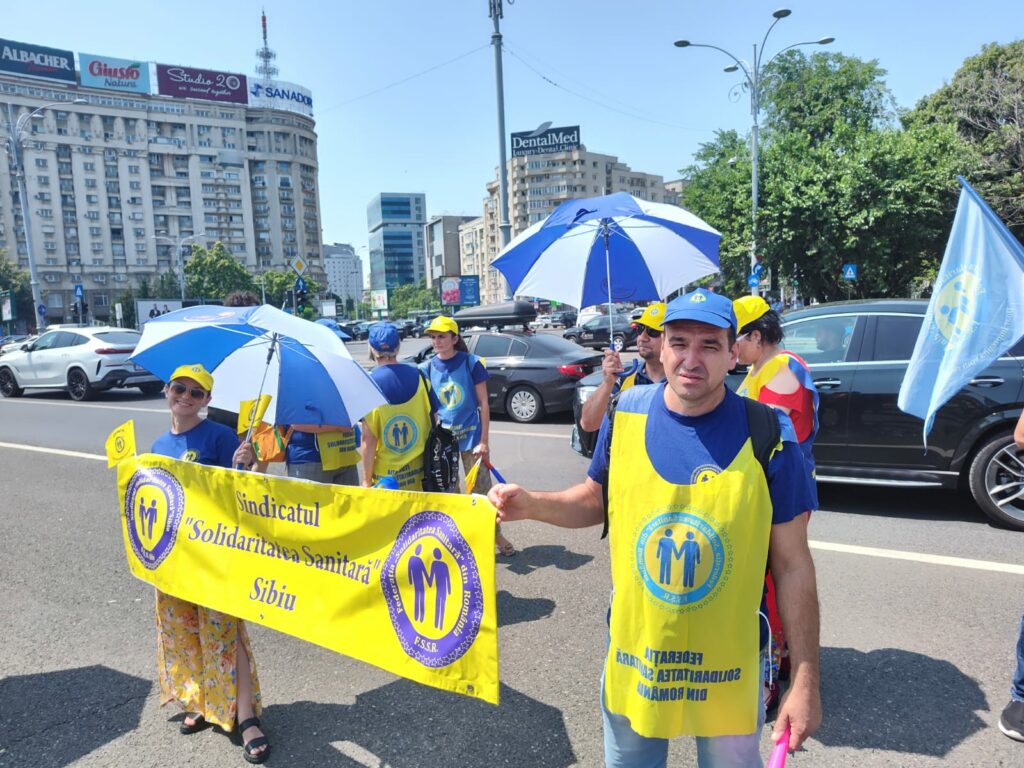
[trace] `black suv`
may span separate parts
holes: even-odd
[[[608,315],[602,315],[589,319],[581,326],[574,326],[566,329],[563,333],[563,337],[582,346],[599,349],[603,347],[611,346],[618,350],[627,349],[635,344],[638,333],[628,315],[613,315],[610,325]],[[609,344],[609,329],[611,324],[611,342]]]
[[[1003,525],[1024,531],[1024,456],[1019,457],[1011,436],[1024,402],[1024,340],[978,375],[939,410],[925,450],[922,443],[923,420],[899,410],[896,400],[928,305],[925,300],[876,300],[824,304],[786,313],[783,320],[786,336],[783,346],[801,356],[809,365],[820,396],[819,416],[820,428],[814,445],[818,481],[912,487],[967,488],[986,515]],[[599,373],[579,382],[575,407],[578,425],[579,402],[601,381]],[[584,432],[581,452],[592,450],[593,438]],[[735,373],[728,378],[734,388],[743,378]]]

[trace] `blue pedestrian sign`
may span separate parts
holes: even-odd
[[[842,278],[846,281],[857,281],[857,264],[853,263],[845,263],[842,268]]]
[[[305,280],[301,276],[296,279],[295,286],[294,286],[296,291],[302,292],[307,290],[307,284]]]
[[[752,274],[748,277],[747,284],[750,288],[756,288],[759,284],[759,278],[756,274]]]
[[[76,299],[80,300],[84,298],[84,290],[82,284],[76,284],[74,290],[74,294]]]
[[[37,310],[40,317],[45,317],[47,314],[47,309],[44,304],[40,304],[37,306]]]

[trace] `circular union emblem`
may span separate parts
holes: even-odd
[[[383,440],[386,447],[393,452],[400,454],[407,452],[417,443],[419,433],[416,423],[408,416],[401,413],[388,419],[383,428]]]
[[[968,271],[962,271],[950,278],[941,289],[937,297],[933,319],[937,330],[948,346],[953,347],[965,340],[974,324],[975,315],[979,305],[978,299],[981,286],[976,275]]]
[[[476,562],[471,550],[455,523],[449,516],[437,511],[425,511],[415,515],[404,524],[382,568],[381,583],[393,627],[406,654],[426,667],[437,668],[449,665],[464,655],[476,638],[483,615],[483,594]]]
[[[123,513],[127,523],[129,539],[133,552],[140,563],[149,570],[154,570],[162,563],[174,545],[184,510],[184,495],[182,487],[176,478],[166,470],[155,468],[137,470],[129,480],[125,495]]]
[[[125,451],[125,441],[123,437],[119,435],[115,440],[115,451],[119,454]]]
[[[688,512],[675,511],[658,514],[642,528],[636,544],[636,563],[640,578],[651,596],[668,607],[678,610],[692,609],[708,598],[719,584],[725,567],[725,548],[720,536],[706,520]]]
[[[463,402],[465,398],[463,389],[457,382],[449,380],[442,385],[439,390],[439,396],[442,406],[446,409],[454,409],[459,407]]]

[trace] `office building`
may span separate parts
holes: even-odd
[[[472,216],[461,216],[443,215],[432,217],[425,226],[426,268],[427,286],[431,287],[443,277],[461,275],[460,252],[459,247],[460,241],[459,230],[461,225],[474,219]]]
[[[220,240],[241,264],[254,273],[283,269],[298,256],[306,262],[311,277],[323,282],[316,137],[310,93],[299,86],[227,73],[58,50],[3,40],[13,55],[0,61],[0,140],[6,141],[14,129],[21,137],[31,243],[49,323],[69,320],[76,287],[81,285],[96,320],[112,320],[111,306],[121,292],[179,267],[178,241],[209,246]],[[29,268],[18,182],[13,173],[0,174],[0,246],[19,268]]]
[[[322,248],[326,279],[329,292],[335,294],[340,301],[339,313],[350,312],[362,301],[363,287],[363,267],[362,262],[352,245],[335,243],[331,245],[324,244]]]
[[[370,287],[374,290],[386,289],[391,290],[403,284],[418,284],[425,275],[425,247],[424,243],[425,205],[425,195],[421,193],[381,193],[373,198],[366,209],[369,235]]]

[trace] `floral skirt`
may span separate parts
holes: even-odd
[[[244,622],[237,618],[177,598],[156,590],[156,618],[158,634],[158,671],[162,706],[175,701],[185,712],[201,714],[208,722],[226,730],[233,729],[237,713],[237,690],[236,659],[238,641],[242,643],[248,658],[252,684],[254,713],[260,715],[261,699],[256,667]]]

